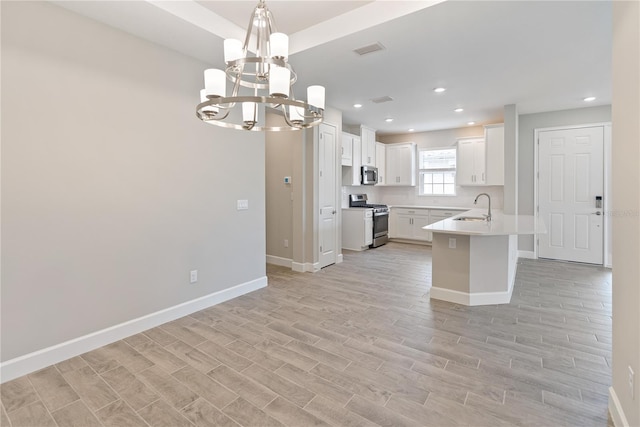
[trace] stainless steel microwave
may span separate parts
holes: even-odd
[[[378,170],[376,167],[368,166],[361,166],[361,185],[373,185],[377,184],[378,180]]]

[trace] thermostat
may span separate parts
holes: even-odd
[[[284,183],[286,184],[290,184],[291,182],[291,177],[289,176],[285,176],[284,179]]]

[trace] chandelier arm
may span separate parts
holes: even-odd
[[[301,124],[298,124],[291,122],[289,118],[285,107],[284,104],[281,104],[282,111],[284,119],[288,126],[292,127],[293,128],[299,129],[301,128]]]

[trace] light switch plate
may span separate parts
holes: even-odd
[[[248,210],[249,206],[248,204],[248,200],[237,200],[237,210]]]

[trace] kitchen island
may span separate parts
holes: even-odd
[[[422,228],[433,232],[432,251],[432,286],[430,294],[431,298],[472,306],[479,305],[505,304],[510,302],[516,274],[518,235],[533,235],[547,232],[543,222],[531,215],[506,215],[500,211],[494,211],[491,222],[483,219],[485,210],[474,209]]]

